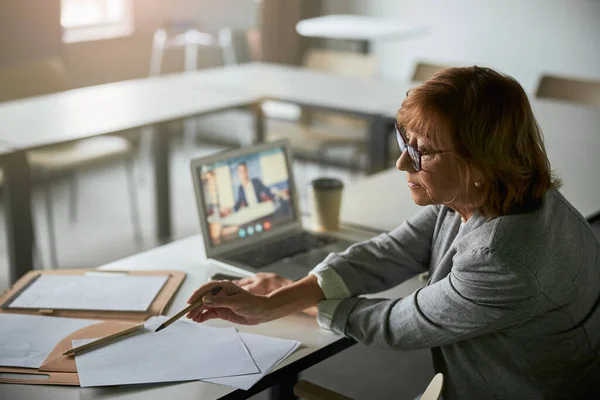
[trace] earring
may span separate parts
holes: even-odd
[[[479,187],[483,184],[481,182],[477,181],[473,184],[477,187]]]

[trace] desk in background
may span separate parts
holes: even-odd
[[[296,26],[296,31],[301,35],[307,37],[353,41],[358,43],[363,53],[368,53],[371,42],[378,41],[397,41],[409,39],[425,32],[426,28],[408,24],[394,19],[360,15],[339,15],[333,14],[303,20],[299,21]]]
[[[14,281],[33,268],[32,250],[34,237],[32,228],[30,174],[26,151],[33,149],[95,136],[118,133],[137,128],[155,125],[154,149],[157,237],[163,242],[171,239],[169,171],[169,142],[163,124],[176,120],[241,107],[250,107],[256,111],[255,96],[240,90],[224,90],[215,88],[207,84],[200,85],[196,91],[175,84],[170,80],[161,77],[120,82],[73,90],[0,104],[0,138],[3,143],[10,143],[12,148],[0,153],[0,164],[4,172],[5,200],[8,218],[7,229],[10,272],[10,282]],[[262,115],[258,114],[256,129],[261,138]]]
[[[388,119],[384,116],[392,105],[398,110],[407,91],[415,84],[392,80],[342,76],[308,69],[277,64],[261,63],[245,64],[208,69],[186,74],[170,75],[173,82],[186,87],[202,89],[202,85],[211,84],[219,87],[246,91],[255,95],[257,99],[288,102],[307,108],[330,112],[343,113],[366,119],[369,123],[369,129],[367,133],[367,171],[371,173],[381,171],[386,167],[384,155],[387,149],[388,132],[391,128]]]

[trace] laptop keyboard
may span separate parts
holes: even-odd
[[[230,260],[245,264],[257,269],[264,267],[284,259],[322,247],[335,242],[338,239],[324,236],[318,236],[306,232],[278,241],[265,245],[259,248],[250,250],[236,255],[226,257]]]

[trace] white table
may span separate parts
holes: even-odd
[[[392,19],[369,16],[332,14],[303,20],[299,21],[296,26],[296,30],[301,36],[310,37],[356,41],[362,44],[362,51],[367,53],[369,42],[380,40],[404,40],[415,36],[425,31],[426,28],[408,24]]]
[[[545,100],[531,100],[534,113],[544,133],[546,150],[552,167],[563,183],[561,192],[583,216],[589,218],[597,215],[600,210],[600,187],[597,183],[600,170],[600,113],[595,108]],[[341,214],[341,220],[354,224],[368,226],[387,231],[391,230],[420,210],[419,206],[415,205],[410,196],[410,191],[407,186],[405,173],[392,168],[345,186],[343,196]],[[391,120],[395,117],[395,107],[390,107],[387,117]]]
[[[315,107],[365,116],[365,117],[386,112],[391,104],[397,103],[398,109],[407,92],[415,84],[405,82],[364,77],[350,77],[299,67],[268,63],[248,63],[215,68],[182,74],[171,75],[165,79],[188,88],[201,87],[208,84],[222,88],[237,89],[254,95],[258,98],[286,101],[309,107]]]
[[[415,204],[411,197],[406,181],[405,173],[392,168],[345,185],[343,193],[340,220],[353,226],[368,227],[383,231],[390,231],[397,227],[405,220],[410,218],[423,208]]]
[[[163,242],[171,237],[169,178],[169,150],[168,135],[161,134],[161,124],[187,117],[216,112],[231,108],[252,106],[257,99],[254,95],[241,89],[229,90],[215,87],[207,83],[191,89],[165,78],[157,77],[89,87],[0,104],[0,140],[13,148],[0,154],[0,163],[4,171],[8,220],[7,226],[9,242],[10,281],[14,281],[33,267],[32,253],[33,233],[31,220],[29,176],[30,172],[26,155],[27,150],[94,136],[117,133],[144,126],[157,125],[154,141],[155,162],[157,237]],[[259,113],[256,127],[261,138],[262,121]]]
[[[272,393],[284,398],[293,384],[295,376],[301,371],[353,345],[353,341],[319,328],[314,317],[303,314],[298,314],[256,326],[235,326],[241,331],[282,338],[302,341],[300,348],[253,388],[247,392],[220,385],[197,381],[181,383],[98,388],[60,387],[29,385],[0,385],[0,398],[5,399],[84,399],[89,400],[109,398],[114,399],[133,399],[141,398],[145,400],[164,399],[193,400],[228,399],[242,399],[264,390],[277,383],[281,383]],[[160,270],[171,269],[185,271],[187,276],[168,309],[167,315],[172,315],[187,305],[186,301],[194,290],[208,280],[210,276],[219,270],[206,262],[203,250],[203,240],[199,234],[173,243],[108,264],[99,268],[105,270]],[[423,283],[413,279],[394,289],[377,296],[398,297],[405,296],[411,293]],[[227,327],[228,323],[221,321],[209,321],[211,325]]]
[[[206,84],[196,89],[186,88],[184,84],[176,85],[173,80],[163,77],[150,78],[126,81],[88,87],[14,101],[0,103],[0,139],[22,149],[38,148],[47,145],[101,135],[120,132],[131,129],[176,120],[195,115],[207,113],[253,103],[256,97],[242,90],[228,91]]]

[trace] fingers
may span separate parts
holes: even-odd
[[[220,291],[214,295],[211,294],[210,291],[202,297],[202,304],[190,310],[186,316],[187,318],[195,320],[198,316],[205,312],[211,307],[210,304],[212,303],[214,307],[226,307],[221,304],[230,304],[226,301],[224,302],[219,299],[228,299],[229,297],[227,293],[229,288],[223,286]],[[234,305],[240,303],[237,297]]]
[[[202,305],[189,311],[186,317],[193,320],[202,313],[208,309]]]
[[[240,308],[244,305],[244,297],[236,294],[227,296],[213,296],[209,294],[203,297],[203,308],[225,308],[230,309],[235,311]]]
[[[233,283],[239,286],[243,286],[252,283],[255,279],[255,277],[248,277],[233,281]]]
[[[238,288],[234,284],[228,281],[214,281],[203,285],[194,292],[190,297],[187,302],[190,304],[195,302],[208,293],[216,287],[221,287],[221,291],[225,293],[236,293],[234,288]]]
[[[236,314],[229,309],[221,308],[215,308],[207,310],[193,318],[194,321],[200,323],[213,319],[220,319],[239,324],[248,324],[248,321],[244,318]]]

